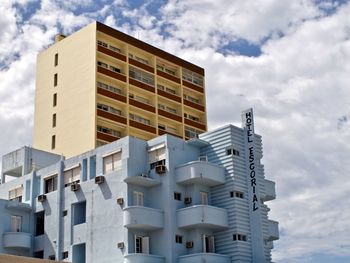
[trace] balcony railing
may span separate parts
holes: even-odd
[[[32,236],[30,233],[20,232],[5,232],[3,235],[3,246],[6,248],[21,248],[30,249],[32,244],[31,239],[32,241]]]
[[[269,220],[268,221],[268,239],[269,241],[278,240],[279,238],[279,234],[278,223],[277,221]]]
[[[206,262],[225,263],[229,263],[231,262],[230,257],[226,255],[222,255],[214,253],[195,253],[197,254],[192,254],[181,256],[178,259],[178,263],[201,263]]]
[[[275,187],[275,183],[269,180],[264,179],[264,192],[261,196],[263,201],[267,201],[274,200],[276,198]]]
[[[228,210],[212,206],[204,205],[196,205],[180,209],[177,210],[177,223],[179,228],[191,228],[204,227],[210,229],[223,229],[228,227],[228,216],[227,211]]]
[[[133,253],[132,254],[128,254],[124,256],[124,263],[165,263],[165,257],[157,255],[151,254]]]
[[[147,207],[139,206],[130,206],[123,209],[124,226],[130,229],[140,229],[149,231],[154,230],[160,229],[164,227],[164,216],[162,210]]]

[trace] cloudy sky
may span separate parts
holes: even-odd
[[[267,178],[276,181],[277,200],[270,202],[270,218],[280,222],[280,240],[274,243],[273,258],[275,262],[350,262],[350,53],[350,5],[347,1],[323,0],[294,0],[290,1],[272,0],[144,0],[100,0],[61,1],[47,0],[40,1],[26,0],[0,0],[0,155],[24,145],[31,145],[36,54],[52,43],[55,33],[69,34],[95,20],[102,22],[201,66],[206,69],[206,82],[209,129],[228,123],[240,125],[240,112],[249,107],[254,107],[256,122],[256,131],[263,136],[265,169]]]

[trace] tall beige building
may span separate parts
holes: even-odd
[[[56,37],[55,43],[38,55],[36,84],[34,130],[33,147],[71,157],[96,147],[116,140],[124,136],[130,135],[147,140],[166,133],[186,139],[190,139],[207,130],[204,79],[204,69],[139,40],[98,22],[95,22],[67,37],[61,36]]]

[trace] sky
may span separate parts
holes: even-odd
[[[255,115],[255,131],[263,136],[265,174],[267,179],[275,181],[277,198],[269,203],[271,219],[279,221],[280,240],[276,241],[272,254],[275,262],[337,263],[350,262],[350,56],[350,5],[349,1],[321,0],[295,0],[291,1],[271,0],[168,0],[103,0],[99,1],[47,0],[40,1],[26,0],[1,0],[0,15],[0,155],[32,143],[36,57],[38,53],[53,43],[54,36],[59,33],[69,34],[90,23],[97,20],[204,68],[206,73],[207,114],[209,130],[230,123],[241,126],[240,114],[242,110],[253,107]]]

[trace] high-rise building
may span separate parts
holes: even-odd
[[[95,22],[67,37],[60,35],[56,37],[55,43],[38,55],[37,66],[33,146],[38,149],[60,154],[70,157],[128,135],[147,140],[163,134],[170,134],[180,138],[187,139],[192,138],[207,130],[204,79],[204,69],[130,36],[118,31],[98,22]]]
[[[173,136],[165,135],[147,141],[129,136],[68,159],[54,160],[59,157],[48,153],[51,164],[0,185],[0,208],[0,241],[0,253],[23,255],[47,259],[62,260],[77,263],[110,263],[114,262],[137,263],[231,263],[235,262],[250,263],[271,262],[271,252],[273,241],[279,238],[278,223],[268,219],[268,208],[264,202],[275,199],[275,183],[264,178],[264,168],[261,163],[262,153],[261,136],[254,134],[252,111],[243,113],[244,129],[229,125],[199,135],[199,139],[195,138],[187,141]],[[8,173],[22,166],[17,154],[8,154],[2,173]],[[39,164],[47,162],[47,157],[43,155],[35,161]],[[29,148],[24,154],[31,154]]]

